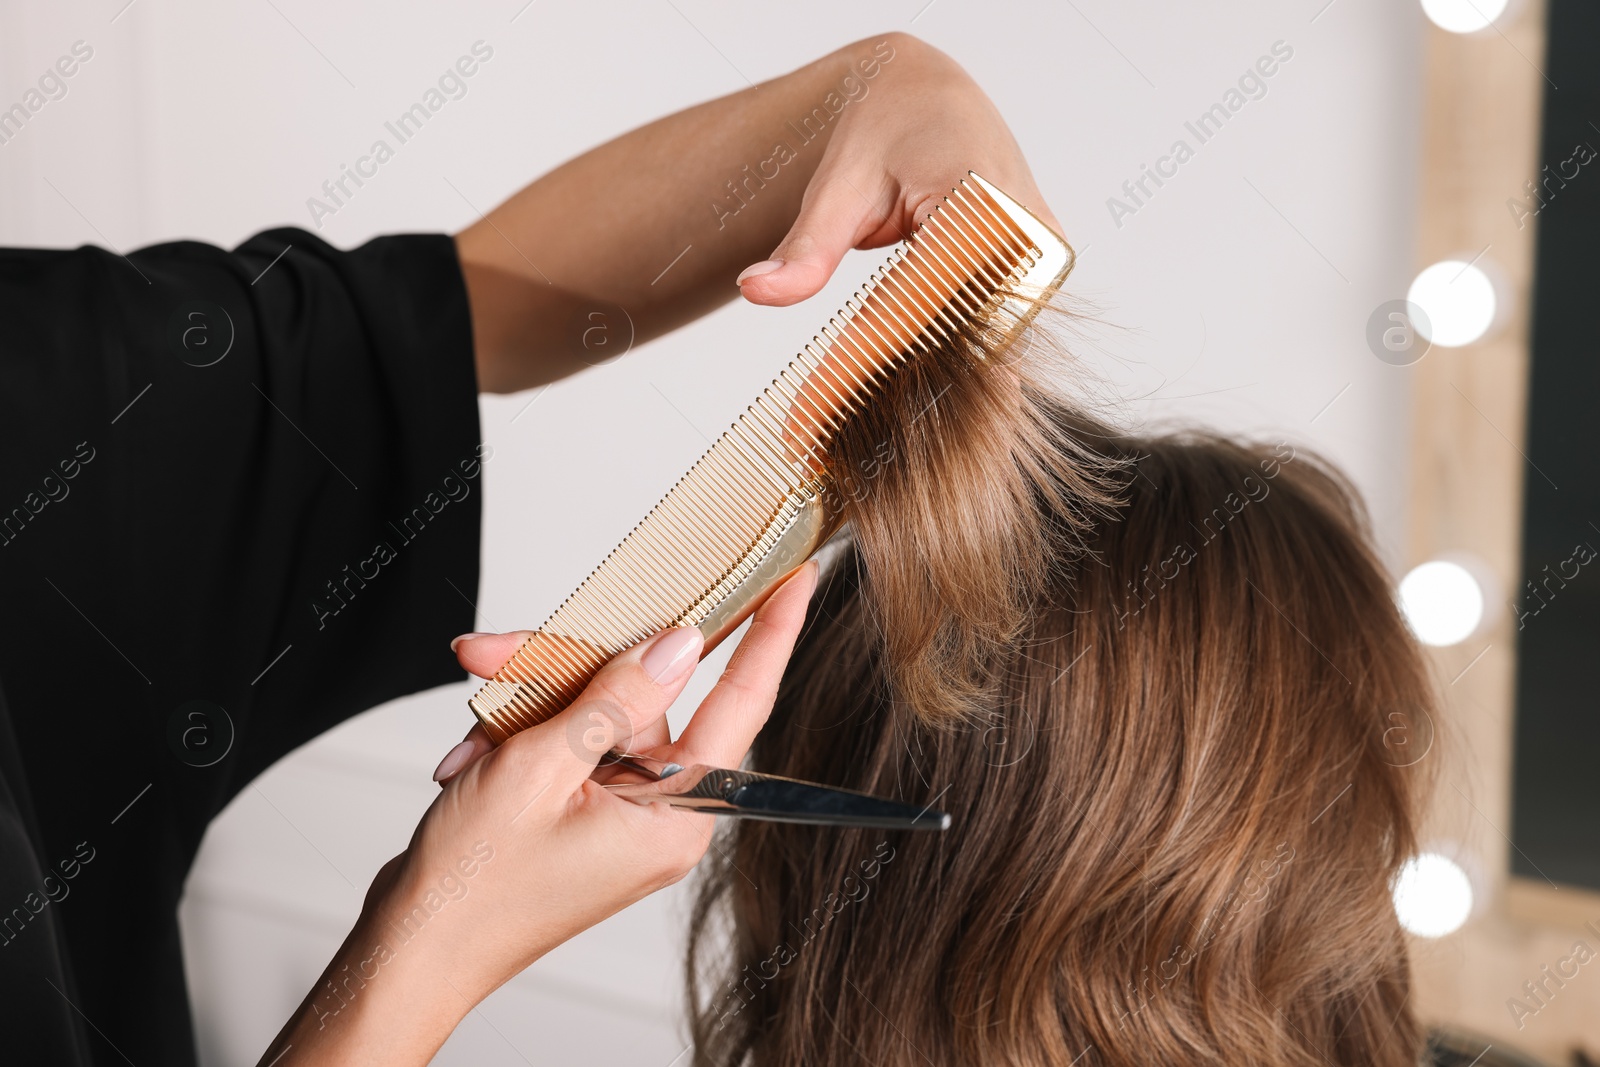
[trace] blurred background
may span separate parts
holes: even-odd
[[[231,246],[268,226],[301,225],[346,248],[381,233],[458,230],[528,181],[575,154],[665,113],[779,74],[853,40],[892,29],[918,34],[964,63],[1006,115],[1080,258],[1069,288],[1101,310],[1081,349],[1131,423],[1193,422],[1321,450],[1359,485],[1412,625],[1430,645],[1449,721],[1399,716],[1391,743],[1398,763],[1441,762],[1429,848],[1395,889],[1402,918],[1415,933],[1416,1003],[1428,1021],[1466,1027],[1464,1064],[1486,1046],[1521,1048],[1557,1064],[1600,1049],[1600,968],[1574,947],[1600,952],[1600,810],[1592,686],[1600,567],[1587,567],[1600,537],[1589,408],[1599,394],[1587,310],[1600,180],[1584,175],[1600,136],[1600,95],[1585,58],[1600,28],[1577,0],[1244,0],[1220,4],[935,0],[767,6],[701,0],[398,2],[74,0],[48,5],[0,0],[0,109],[15,104],[62,55],[78,60],[63,92],[0,131],[0,243],[129,248],[185,237]],[[253,1063],[340,942],[377,867],[400,849],[435,791],[430,771],[471,723],[466,681],[374,709],[286,758],[240,795],[208,832],[181,913],[202,1058],[212,1065]],[[857,252],[819,298],[788,310],[732,304],[689,328],[542,391],[483,400],[485,540],[479,630],[536,627],[883,258]],[[438,1058],[440,1063],[682,1062],[680,966],[685,887],[652,898],[551,954],[475,1010]],[[335,212],[315,217],[307,204],[478,41],[493,52],[456,98]],[[680,724],[726,658],[727,643],[674,712]]]

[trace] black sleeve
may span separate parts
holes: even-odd
[[[344,253],[302,230],[270,230],[231,252],[187,241],[120,255],[102,250],[0,251],[0,635],[0,679],[9,702],[25,791],[38,821],[37,866],[47,871],[86,840],[94,851],[56,917],[65,930],[82,1015],[135,1062],[192,1062],[174,915],[183,880],[208,820],[261,770],[300,743],[357,712],[397,696],[464,677],[446,643],[472,626],[478,567],[480,472],[491,455],[479,442],[469,309],[453,242],[447,236],[386,236]]]

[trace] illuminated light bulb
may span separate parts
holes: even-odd
[[[1398,589],[1401,610],[1410,628],[1420,641],[1430,646],[1443,647],[1459,643],[1477,631],[1484,620],[1485,598],[1481,583],[1465,566],[1448,560],[1433,560],[1417,566],[1402,579]]]
[[[1442,29],[1459,34],[1473,33],[1487,28],[1504,13],[1508,5],[1508,0],[1422,0],[1422,8],[1427,17]]]
[[[1432,938],[1442,937],[1459,929],[1469,916],[1473,905],[1473,892],[1470,879],[1461,866],[1440,853],[1424,852],[1406,861],[1396,878],[1393,888],[1394,905],[1399,922],[1408,931],[1418,936]]]
[[[1474,264],[1454,259],[1434,263],[1418,274],[1409,288],[1407,300],[1423,309],[1426,317],[1419,317],[1416,326],[1430,342],[1443,347],[1461,347],[1479,340],[1495,321],[1498,303],[1494,284],[1487,273]]]

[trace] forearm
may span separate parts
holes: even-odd
[[[420,1065],[428,1063],[472,1005],[450,986],[442,971],[425,954],[426,945],[407,943],[405,930],[368,908],[361,917],[322,975],[260,1060],[261,1067],[309,1067],[313,1065]]]
[[[784,76],[661,119],[597,147],[532,183],[456,237],[473,309],[480,380],[485,391],[510,391],[550,381],[611,355],[630,339],[639,344],[704,314],[737,294],[734,279],[742,268],[767,256],[792,225],[843,109],[860,105],[880,80],[894,76],[922,46],[892,33],[851,45]]]

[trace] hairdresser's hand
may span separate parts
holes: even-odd
[[[615,356],[701,316],[740,293],[756,304],[789,305],[817,294],[851,248],[872,248],[900,241],[973,169],[1058,228],[1011,133],[987,96],[952,58],[905,33],[884,33],[846,46],[788,73],[657,120],[585,152],[527,186],[456,236],[470,306],[480,388],[504,393],[543,384]]]
[[[477,727],[439,766],[444,789],[421,821],[407,850],[384,867],[370,890],[360,919],[341,952],[262,1061],[290,1048],[284,1063],[426,1063],[469,1009],[547,951],[641,898],[682,878],[705,853],[713,828],[713,817],[617,799],[596,780],[600,759],[616,745],[678,763],[738,766],[770,711],[816,581],[816,564],[808,564],[761,607],[723,675],[677,741],[670,744],[664,715],[691,675],[702,647],[698,630],[668,630],[616,657],[564,713],[491,749]],[[502,666],[526,635],[474,635],[456,644],[463,666],[486,677]]]
[[[1045,204],[1021,150],[993,103],[961,66],[945,54],[909,35],[891,34],[857,42],[820,62],[839,67],[832,102],[846,100],[820,161],[805,190],[798,218],[767,260],[748,267],[738,278],[744,298],[758,304],[788,305],[810,297],[823,287],[848,251],[886,246],[905,239],[971,169],[1006,191],[1060,233],[1061,226]]]

